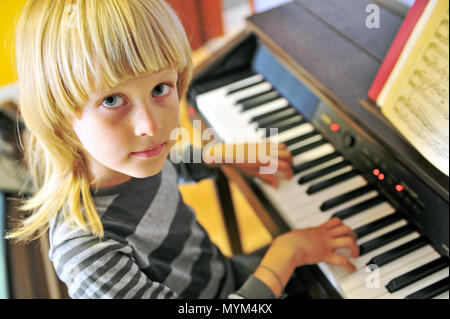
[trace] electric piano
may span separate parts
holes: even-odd
[[[293,229],[319,225],[335,215],[356,232],[361,255],[351,259],[358,269],[353,275],[339,267],[323,263],[302,267],[304,279],[312,298],[449,298],[449,215],[448,178],[427,162],[382,116],[378,107],[366,99],[368,90],[402,21],[399,17],[380,7],[381,29],[373,30],[364,27],[365,8],[371,1],[351,0],[299,0],[248,18],[248,28],[197,69],[188,96],[195,115],[216,132],[216,138],[228,143],[267,139],[286,144],[292,153],[294,178],[282,181],[277,190],[255,178],[244,177],[246,193],[259,201],[257,212],[273,235]],[[277,135],[270,128],[278,128]]]

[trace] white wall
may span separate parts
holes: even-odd
[[[270,9],[284,4],[290,2],[294,1],[292,0],[255,0],[255,8],[256,12],[258,12],[265,11]]]

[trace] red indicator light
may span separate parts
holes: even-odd
[[[188,110],[189,115],[194,115],[196,113],[194,109],[195,108],[189,107]]]
[[[335,132],[339,131],[340,127],[339,124],[335,123],[334,123],[330,125],[330,130],[334,132]]]
[[[379,180],[384,180],[384,174],[379,174],[378,177]]]
[[[399,184],[395,186],[396,191],[400,192],[403,191],[404,187],[401,185]]]
[[[380,170],[378,169],[374,169],[373,171],[373,175],[378,176],[380,174]]]

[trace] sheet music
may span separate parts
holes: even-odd
[[[449,176],[449,9],[448,2],[438,0],[428,6],[423,16],[419,21],[406,45],[394,70],[380,96],[383,113],[390,121],[417,150],[431,163],[445,174]]]

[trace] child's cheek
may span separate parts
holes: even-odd
[[[107,109],[102,109],[99,115],[99,118],[101,122],[105,125],[107,125],[112,126],[117,125],[125,119],[127,118],[129,111],[129,107],[124,106],[126,107],[122,107],[111,110]]]
[[[177,125],[179,120],[180,110],[180,106],[177,96],[172,96],[174,97],[167,98],[162,104],[162,108],[164,111],[166,119],[165,118],[166,122],[175,122],[175,125]]]

